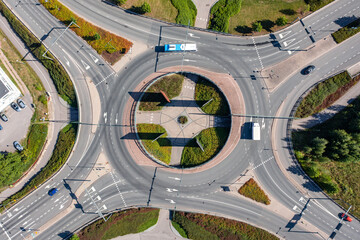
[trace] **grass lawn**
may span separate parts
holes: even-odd
[[[276,26],[275,22],[278,17],[285,16],[288,20],[289,23],[296,19],[298,17],[302,17],[307,7],[306,3],[302,0],[290,0],[292,1],[284,0],[243,0],[241,6],[240,12],[230,18],[229,33],[234,34],[248,34],[252,32],[252,23],[260,21],[263,27],[261,34],[265,34],[267,32],[271,32],[276,31],[280,29],[280,27]]]
[[[137,130],[139,137],[141,140],[143,145],[147,151],[149,153],[154,156],[154,158],[163,162],[167,164],[169,164],[171,159],[171,144],[169,140],[168,141],[166,131],[162,126],[155,124],[137,124]],[[163,135],[155,141],[152,140],[156,139],[159,135],[164,134],[162,133],[166,133]]]
[[[272,240],[279,239],[273,235],[262,229],[254,227],[248,224],[234,220],[224,218],[215,216],[202,214],[181,212],[176,212],[174,217],[173,222],[177,223],[179,227],[181,227],[186,234],[189,239],[197,240],[228,239],[251,239]]]
[[[126,210],[119,212],[113,214],[107,222],[105,222],[101,219],[86,227],[79,232],[78,235],[81,240],[105,240],[114,238],[118,236],[128,235],[127,234],[143,232],[150,227],[156,224],[159,214],[159,209],[143,208],[138,208],[136,209],[132,209]]]
[[[296,156],[306,173],[316,182],[334,199],[341,199],[353,206],[350,213],[359,218],[360,216],[360,183],[360,164],[359,160],[360,138],[360,99],[359,97],[347,107],[332,118],[325,122],[305,131],[293,132],[292,140]],[[321,151],[319,155],[319,147],[315,146],[314,141],[317,137],[328,141],[324,148],[320,148]],[[339,200],[338,203],[347,209],[348,205]],[[342,131],[339,140],[339,134],[335,135],[335,133],[339,133],[339,129]]]
[[[146,1],[151,7],[151,12],[143,15],[166,21],[175,23],[176,21],[175,20],[178,13],[178,11],[172,4],[170,0],[146,0]],[[131,10],[135,7],[140,7],[144,2],[144,0],[127,0],[127,2],[120,7]]]
[[[194,139],[190,140],[184,148],[182,154],[181,161],[181,165],[185,167],[191,167],[196,166],[205,162],[209,160],[215,156],[222,148],[225,144],[230,130],[229,128],[223,128],[217,127],[219,128],[209,128],[201,131]],[[203,152],[196,142],[196,138],[202,145],[204,150]]]
[[[240,194],[245,196],[258,202],[268,205],[270,204],[270,200],[266,194],[260,187],[252,177],[251,179],[246,182],[238,191]]]
[[[330,106],[338,99],[345,94],[347,90],[360,80],[360,76],[356,77],[357,78],[351,79],[351,78],[347,71],[345,71],[320,83],[307,94],[298,107],[296,112],[295,117],[303,118],[322,111],[324,109]]]
[[[143,96],[140,102],[139,106],[139,110],[144,111],[156,111],[162,109],[162,106],[167,103],[163,95],[159,92],[162,91],[166,94],[169,99],[171,99],[178,96],[181,92],[184,79],[184,76],[179,74],[171,74],[173,75],[168,75],[161,78],[154,82],[147,90]]]
[[[26,138],[20,141],[25,150],[21,153],[17,152],[6,154],[1,154],[0,179],[0,190],[4,190],[9,185],[13,183],[20,178],[25,171],[35,162],[45,142],[48,129],[48,124],[30,124]],[[22,56],[7,38],[5,34],[1,31],[0,32],[1,50],[4,54],[30,92],[33,102],[36,106],[31,121],[31,123],[38,121],[40,117],[44,116],[44,112],[48,112],[47,104],[46,100],[44,103],[38,100],[40,96],[45,95],[45,91],[39,78],[31,67],[25,62],[21,61]],[[2,64],[2,68],[6,73],[10,72]],[[7,75],[14,81],[10,74]],[[26,103],[29,108],[31,103]]]
[[[77,28],[74,24],[70,29],[74,31],[77,35],[81,37],[110,63],[113,64],[116,62],[131,48],[132,44],[131,42],[121,37],[111,33],[88,22],[84,19],[79,17],[72,12],[66,7],[56,0],[40,0],[40,3],[53,15],[67,26],[73,21],[75,20],[76,24],[81,28]],[[107,44],[111,39],[111,44],[114,48]],[[96,38],[97,33],[99,38],[97,40]],[[108,46],[105,48],[106,44]]]
[[[195,93],[195,98],[200,108],[201,106],[202,111],[208,114],[226,116],[230,114],[230,109],[225,97],[222,92],[218,89],[218,87],[211,82],[204,78],[200,77],[199,78],[197,84],[196,82]],[[204,106],[203,105],[211,99],[213,99],[213,100]]]

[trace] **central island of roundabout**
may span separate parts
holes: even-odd
[[[229,74],[217,73],[190,66],[171,67],[152,74],[142,81],[133,91],[125,109],[128,114],[124,114],[123,122],[127,127],[123,128],[123,138],[129,152],[137,164],[166,167],[171,171],[176,171],[180,169],[191,172],[202,171],[218,164],[230,154],[237,144],[240,138],[241,127],[244,119],[235,115],[245,114],[245,107],[240,89],[235,81]]]

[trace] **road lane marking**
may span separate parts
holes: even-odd
[[[83,65],[86,70],[90,69],[90,66],[82,60],[81,61]]]
[[[284,38],[285,36],[291,33],[291,31],[289,31],[279,34],[280,39]]]
[[[123,195],[120,190],[116,182],[115,181],[114,176],[112,172],[110,172],[112,178],[118,191],[121,198],[123,202],[125,207],[127,207],[127,205],[124,199]]]
[[[258,51],[254,38],[253,36],[252,38],[253,42],[257,55],[261,65],[261,69],[265,68],[263,66],[263,64]]]
[[[10,240],[11,240],[11,237],[10,237],[5,229],[1,223],[0,222],[0,226],[8,238]]]
[[[164,199],[170,202],[171,204],[175,204],[176,202],[174,200],[170,199]]]

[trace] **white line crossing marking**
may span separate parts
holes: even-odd
[[[295,38],[292,39],[288,41],[284,41],[284,46],[286,47],[290,45],[294,40],[295,42]]]
[[[255,37],[252,37],[253,43],[255,47],[256,52],[261,65],[261,69],[263,69],[263,67],[264,69],[263,64],[258,51],[254,38]]]
[[[123,202],[125,207],[127,207],[127,205],[120,190],[119,189],[117,183],[115,181],[114,176],[112,172],[110,172],[112,178],[118,191],[121,198]]]
[[[299,46],[295,48],[287,51],[290,56],[294,51],[295,51],[301,47]]]
[[[90,69],[90,66],[82,60],[81,61],[83,65],[86,70]]]
[[[292,32],[290,31],[289,31],[279,34],[280,39],[284,38],[284,37],[290,33]]]
[[[99,59],[94,56],[91,54],[90,55],[91,57],[94,62],[97,63]]]
[[[253,170],[254,170],[259,167],[263,165],[267,162],[273,159],[274,157],[273,156],[263,162],[252,169]]]

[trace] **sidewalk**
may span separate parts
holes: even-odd
[[[195,24],[194,26],[197,27],[206,29],[207,28],[210,14],[210,10],[214,3],[215,3],[219,0],[192,0],[195,5],[197,9],[197,14]]]
[[[169,211],[164,209],[160,209],[158,221],[157,221],[156,225],[150,228],[143,232],[135,234],[129,234],[127,235],[114,238],[111,240],[138,240],[142,239],[151,240],[157,240],[161,239],[162,240],[184,239],[186,238],[182,238],[172,226],[171,222],[169,219]]]

